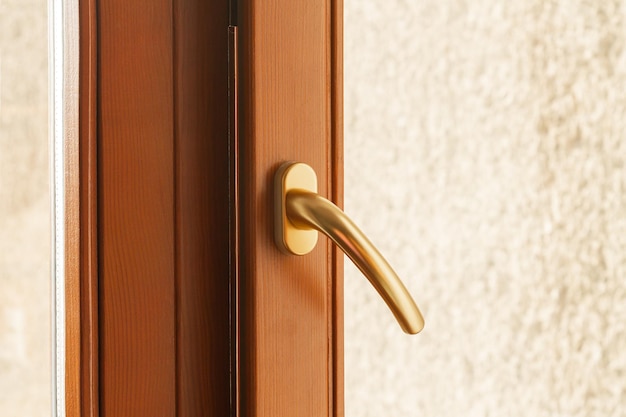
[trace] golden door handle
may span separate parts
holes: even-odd
[[[315,247],[317,240],[317,231],[322,232],[340,247],[368,279],[384,300],[393,313],[401,327],[406,333],[415,334],[422,330],[425,322],[418,308],[405,286],[386,260],[364,234],[345,213],[334,204],[317,193],[317,179],[312,167],[302,163],[286,163],[278,171],[275,178],[275,240],[280,249],[286,253],[300,255],[308,253]]]

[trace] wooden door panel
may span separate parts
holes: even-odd
[[[229,218],[230,212],[228,112],[228,1],[176,0],[174,6],[174,94],[176,165],[176,222],[177,332],[177,397],[179,417],[212,416],[227,416],[230,409],[230,313]]]
[[[99,3],[99,144],[100,234],[100,410],[103,415],[124,416],[190,416],[227,415],[230,409],[229,234],[228,136],[227,77],[228,4],[224,2],[175,1],[133,1],[108,0]]]
[[[320,239],[314,252],[302,257],[286,255],[278,250],[273,241],[273,175],[281,164],[287,161],[304,161],[316,170],[321,194],[337,200],[340,195],[341,131],[337,96],[341,95],[341,80],[334,78],[341,68],[334,47],[340,36],[339,7],[334,1],[281,0],[271,1],[251,0],[240,4],[239,36],[240,42],[241,119],[242,195],[242,323],[241,348],[242,374],[241,388],[245,416],[323,416],[341,414],[341,334],[335,326],[341,319],[338,299],[341,289],[340,257],[328,240]]]
[[[100,1],[99,18],[100,37],[99,42],[100,65],[99,72],[99,178],[100,200],[99,212],[100,264],[100,407],[103,416],[150,415],[174,416],[176,411],[176,334],[175,311],[176,307],[174,169],[174,114],[172,30],[171,2],[164,0],[140,1]]]
[[[68,301],[68,330],[68,416],[342,416],[342,256],[323,238],[312,253],[303,257],[283,255],[273,245],[272,186],[274,172],[284,161],[297,160],[310,164],[318,173],[320,193],[342,204],[341,0],[241,0],[230,12],[238,9],[238,29],[229,28],[229,2],[190,0],[85,0],[80,2],[80,141],[68,143],[69,172],[79,175],[80,204],[72,193],[72,207],[80,212],[79,221],[69,224],[73,254],[80,247],[80,258],[69,258]],[[229,98],[229,86],[238,88],[238,96]],[[229,116],[229,103],[239,102]],[[229,32],[232,44],[229,75]]]

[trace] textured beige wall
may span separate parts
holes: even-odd
[[[404,336],[370,286],[348,264],[346,276],[346,416],[623,416],[626,412],[626,55],[626,3],[614,1],[572,1],[346,0],[346,210],[363,226],[403,276],[426,316],[427,326],[421,336]],[[4,416],[47,416],[49,408],[49,240],[46,84],[46,9],[44,0],[0,0],[0,414]]]
[[[481,0],[345,0],[346,207],[395,265],[420,305],[427,321],[425,330],[419,336],[404,336],[371,286],[349,265],[346,274],[346,413],[348,417],[449,416],[626,416],[626,1],[536,0],[503,1]]]
[[[0,415],[10,417],[50,416],[50,273],[49,264],[50,250],[50,227],[48,175],[47,100],[47,35],[46,0],[0,0]]]

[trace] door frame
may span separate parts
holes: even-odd
[[[316,170],[320,192],[341,206],[343,197],[343,107],[342,94],[343,12],[341,0],[292,1],[276,0],[250,0],[239,3],[240,94],[239,119],[242,143],[242,242],[246,256],[241,262],[246,298],[241,310],[244,325],[240,356],[243,364],[242,393],[253,406],[245,409],[244,415],[298,415],[302,416],[343,415],[343,254],[326,239],[320,239],[314,252],[301,257],[281,254],[273,243],[271,186],[274,172],[286,161],[306,162]],[[266,377],[267,371],[276,365],[273,356],[284,356],[288,365],[284,371],[279,370]],[[310,344],[316,346],[306,358],[299,354]],[[309,366],[293,365],[302,360]],[[308,390],[304,388],[309,380],[313,380]],[[318,323],[322,315],[327,323]],[[290,313],[298,319],[290,321]]]
[[[48,12],[50,48],[49,57],[49,75],[51,82],[50,107],[50,122],[52,229],[52,255],[51,260],[53,318],[52,323],[53,366],[52,371],[52,397],[53,411],[56,416],[76,415],[78,398],[81,392],[77,377],[81,364],[79,359],[80,345],[80,299],[77,291],[80,287],[78,280],[80,231],[79,224],[78,181],[79,160],[78,129],[79,33],[78,0],[49,0]]]
[[[270,320],[262,324],[258,307],[266,308],[276,301],[260,288],[260,280],[267,271],[251,273],[261,266],[270,268],[278,254],[266,237],[272,224],[265,215],[259,224],[258,212],[269,212],[267,189],[272,167],[284,161],[262,159],[276,157],[270,152],[263,154],[264,143],[250,142],[250,137],[266,140],[270,118],[276,129],[300,133],[299,137],[280,138],[279,142],[289,150],[280,157],[286,159],[313,157],[322,188],[330,199],[341,207],[343,194],[342,23],[343,4],[341,0],[286,2],[282,0],[241,0],[229,23],[237,23],[238,30],[231,33],[238,51],[235,55],[240,65],[231,65],[231,85],[240,91],[231,115],[238,115],[231,129],[230,150],[235,150],[228,166],[228,174],[242,182],[230,182],[231,201],[242,202],[231,209],[231,216],[241,228],[229,229],[229,242],[245,252],[231,254],[231,316],[237,319],[228,323],[233,342],[228,345],[231,367],[231,415],[285,415],[296,407],[288,402],[310,392],[311,386],[293,386],[293,392],[273,392],[290,374],[305,382],[310,376],[301,374],[297,361],[283,365],[289,372],[272,372],[268,354],[285,342],[290,349],[299,349],[300,335],[288,331],[273,333],[256,326],[280,323],[277,328],[288,329],[291,323],[280,314],[268,310]],[[53,232],[55,305],[54,342],[54,400],[57,416],[98,416],[101,410],[102,370],[110,365],[102,362],[103,298],[101,285],[103,257],[102,239],[103,175],[101,170],[102,158],[101,71],[107,69],[102,56],[101,0],[50,0],[52,107]],[[279,273],[288,277],[317,261],[324,264],[323,305],[326,311],[315,338],[324,338],[326,352],[317,359],[322,362],[306,369],[325,368],[326,381],[315,381],[320,392],[327,391],[327,408],[322,415],[343,417],[343,306],[342,255],[328,243],[321,243],[315,262],[307,259],[285,260],[290,265]],[[261,90],[259,83],[280,75],[296,82],[302,74],[275,73],[268,76],[266,71],[281,71],[313,52],[300,48],[307,44],[320,54],[309,62],[317,68],[305,73],[304,89],[293,92]],[[184,63],[183,53],[173,52],[177,74],[193,74]],[[303,119],[301,111],[284,103],[306,101],[315,109]],[[190,18],[183,7],[172,1],[172,19]],[[184,34],[175,32],[172,51],[185,51]],[[268,37],[286,43],[287,47],[271,50],[263,47]],[[260,114],[276,102],[282,103],[279,116],[272,119],[272,108],[264,115]],[[180,76],[172,87],[177,91],[186,91],[180,84],[184,78]],[[314,406],[298,415],[319,415]],[[309,289],[301,285],[295,292],[308,296]],[[185,101],[184,95],[177,95],[176,106]],[[293,124],[295,118],[303,122],[303,129]],[[229,172],[233,166],[242,166],[241,172]],[[254,264],[268,254],[272,260]],[[255,249],[260,241],[265,255]],[[243,140],[231,134],[241,130]],[[301,312],[316,317],[310,308]],[[286,57],[280,55],[282,48],[291,54]],[[178,403],[175,415],[184,413]],[[175,181],[180,172],[171,173]],[[176,248],[187,248],[183,242]]]

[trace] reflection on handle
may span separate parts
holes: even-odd
[[[298,190],[287,193],[286,204],[287,216],[297,228],[313,228],[325,234],[337,244],[347,255],[368,279],[385,301],[406,333],[415,334],[422,330],[424,323],[421,313],[405,287],[395,272],[380,253],[363,233],[346,214],[330,201],[315,193]]]
[[[330,201],[317,194],[316,189],[316,177],[312,180],[308,177],[315,174],[311,168],[304,164],[298,163],[282,167],[277,174],[277,202],[280,206],[277,211],[277,222],[290,223],[277,225],[276,242],[286,252],[302,255],[312,250],[317,239],[316,233],[314,238],[293,237],[287,229],[292,228],[291,233],[315,233],[312,228],[325,234],[340,247],[375,287],[393,313],[405,333],[415,334],[422,330],[425,322],[417,306],[400,279],[385,259],[364,234],[345,213]],[[305,240],[306,248],[296,246]],[[297,185],[300,179],[304,179],[302,188]],[[290,239],[296,241],[295,246],[291,246]]]

